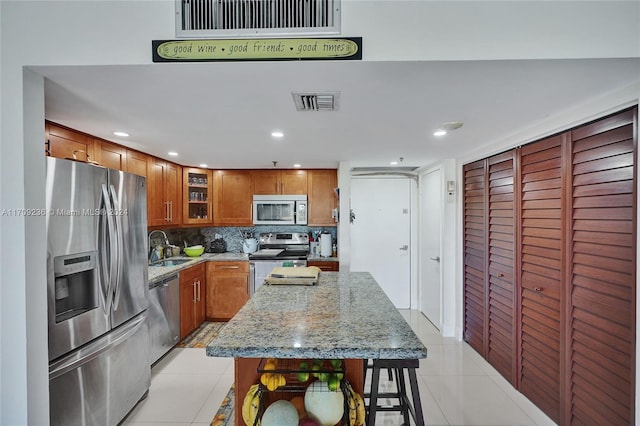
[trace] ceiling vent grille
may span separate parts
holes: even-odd
[[[337,111],[339,108],[339,92],[323,92],[321,93],[292,93],[295,106],[298,111]]]
[[[176,0],[176,37],[205,37],[223,38],[292,35],[299,36],[333,34],[340,34],[340,0]]]

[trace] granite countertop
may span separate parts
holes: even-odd
[[[165,259],[166,260],[180,260],[184,259],[189,261],[175,266],[149,266],[148,271],[148,281],[151,283],[161,280],[180,271],[196,265],[203,262],[210,261],[248,261],[248,255],[244,253],[205,253],[198,257],[194,257],[178,256]]]
[[[257,358],[267,357],[290,358],[418,359],[427,357],[427,350],[372,276],[366,272],[321,272],[319,283],[315,286],[263,285],[234,317],[223,328],[220,333],[206,348],[207,355],[214,357]]]

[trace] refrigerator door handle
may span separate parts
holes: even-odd
[[[115,247],[116,257],[115,261],[116,267],[116,271],[115,280],[113,280],[114,287],[113,306],[114,311],[118,309],[122,285],[123,265],[123,243],[124,239],[123,235],[122,216],[125,213],[120,209],[120,205],[114,185],[110,185],[111,198],[113,209],[110,213],[115,226],[115,230],[112,241],[115,241]]]
[[[51,364],[49,370],[49,380],[54,379],[87,363],[96,358],[105,352],[125,341],[132,335],[136,333],[140,327],[144,326],[147,317],[146,313],[139,316],[124,327],[119,328],[118,331],[113,333],[106,342],[102,339],[89,344],[85,347]]]
[[[102,184],[102,196],[105,210],[104,213],[104,218],[106,218],[106,235],[103,235],[103,240],[101,246],[101,268],[105,276],[104,268],[108,268],[108,272],[104,286],[106,286],[106,298],[105,309],[106,313],[110,312],[113,301],[113,281],[115,273],[116,263],[115,242],[113,237],[115,225],[113,222],[113,217],[109,214],[113,209],[110,198],[109,191],[106,184]]]

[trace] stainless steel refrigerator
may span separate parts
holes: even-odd
[[[146,220],[146,178],[139,176],[84,163],[48,157],[46,170],[48,327],[50,408],[50,425],[117,425],[141,398],[145,397],[150,385],[149,334],[147,321],[148,291]]]

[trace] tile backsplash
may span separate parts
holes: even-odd
[[[242,246],[245,234],[257,238],[260,233],[273,232],[301,232],[312,233],[314,237],[324,232],[331,233],[334,243],[337,239],[336,227],[318,227],[294,225],[292,226],[272,226],[260,225],[262,226],[244,227],[217,227],[195,228],[185,228],[165,230],[170,243],[182,247],[186,244],[190,246],[200,244],[204,245],[207,251],[217,235],[221,235],[226,244],[227,252],[242,252]]]

